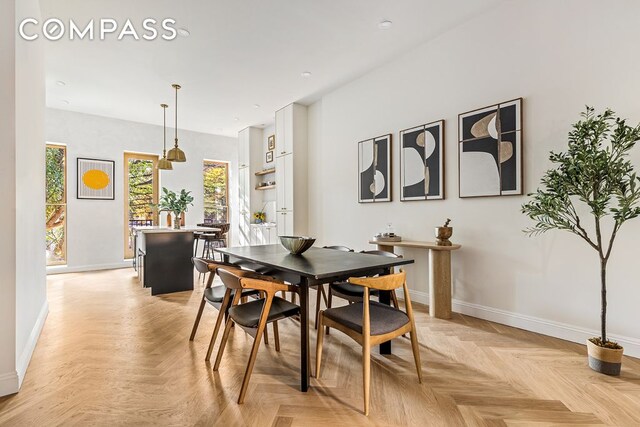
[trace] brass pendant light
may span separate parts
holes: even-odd
[[[175,134],[174,147],[168,152],[167,159],[172,162],[186,162],[186,157],[184,152],[179,148],[178,143],[178,138],[177,131],[178,133],[177,112],[177,108],[178,104],[177,100],[178,96],[178,90],[182,87],[176,83],[171,86],[175,89],[176,96],[175,97],[176,101],[175,106]]]
[[[164,113],[163,128],[163,154],[162,158],[158,161],[157,168],[160,170],[173,170],[172,163],[167,159],[166,150],[166,108],[169,106],[166,104],[161,104]]]

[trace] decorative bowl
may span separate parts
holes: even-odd
[[[296,255],[301,254],[310,248],[315,242],[315,238],[313,238],[302,236],[279,236],[282,246],[286,249],[292,254]]]

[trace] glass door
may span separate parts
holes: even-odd
[[[54,265],[61,265],[66,264],[66,221],[67,215],[66,192],[66,146],[54,144],[46,144],[46,151],[46,259],[47,266]]]
[[[157,210],[152,208],[152,204],[158,204],[158,171],[157,166],[158,156],[146,154],[126,152],[124,156],[124,252],[124,259],[130,259],[134,257],[135,246],[132,226],[159,225]]]

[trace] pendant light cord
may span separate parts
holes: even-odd
[[[177,122],[178,112],[178,88],[176,85],[175,90],[175,143],[177,147],[178,135],[178,126]]]

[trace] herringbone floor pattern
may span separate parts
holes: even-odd
[[[203,360],[216,311],[208,306],[195,342],[187,341],[201,292],[200,284],[196,291],[153,297],[139,286],[132,269],[50,276],[49,281],[50,312],[20,393],[0,400],[0,426],[96,425],[100,426],[139,425],[306,426],[381,425],[451,426],[596,425],[640,426],[640,360],[625,357],[622,374],[618,379],[597,374],[588,369],[583,346],[461,315],[447,321],[429,318],[424,307],[416,307],[425,383],[418,384],[408,339],[395,339],[393,356],[373,354],[372,372],[371,416],[363,417],[360,348],[347,337],[336,332],[326,338],[322,379],[312,378],[312,386],[307,394],[298,391],[298,324],[290,320],[281,323],[282,352],[276,353],[273,345],[261,348],[244,406],[236,403],[251,339],[239,329],[234,331],[218,374]],[[310,349],[315,350],[315,331]]]

